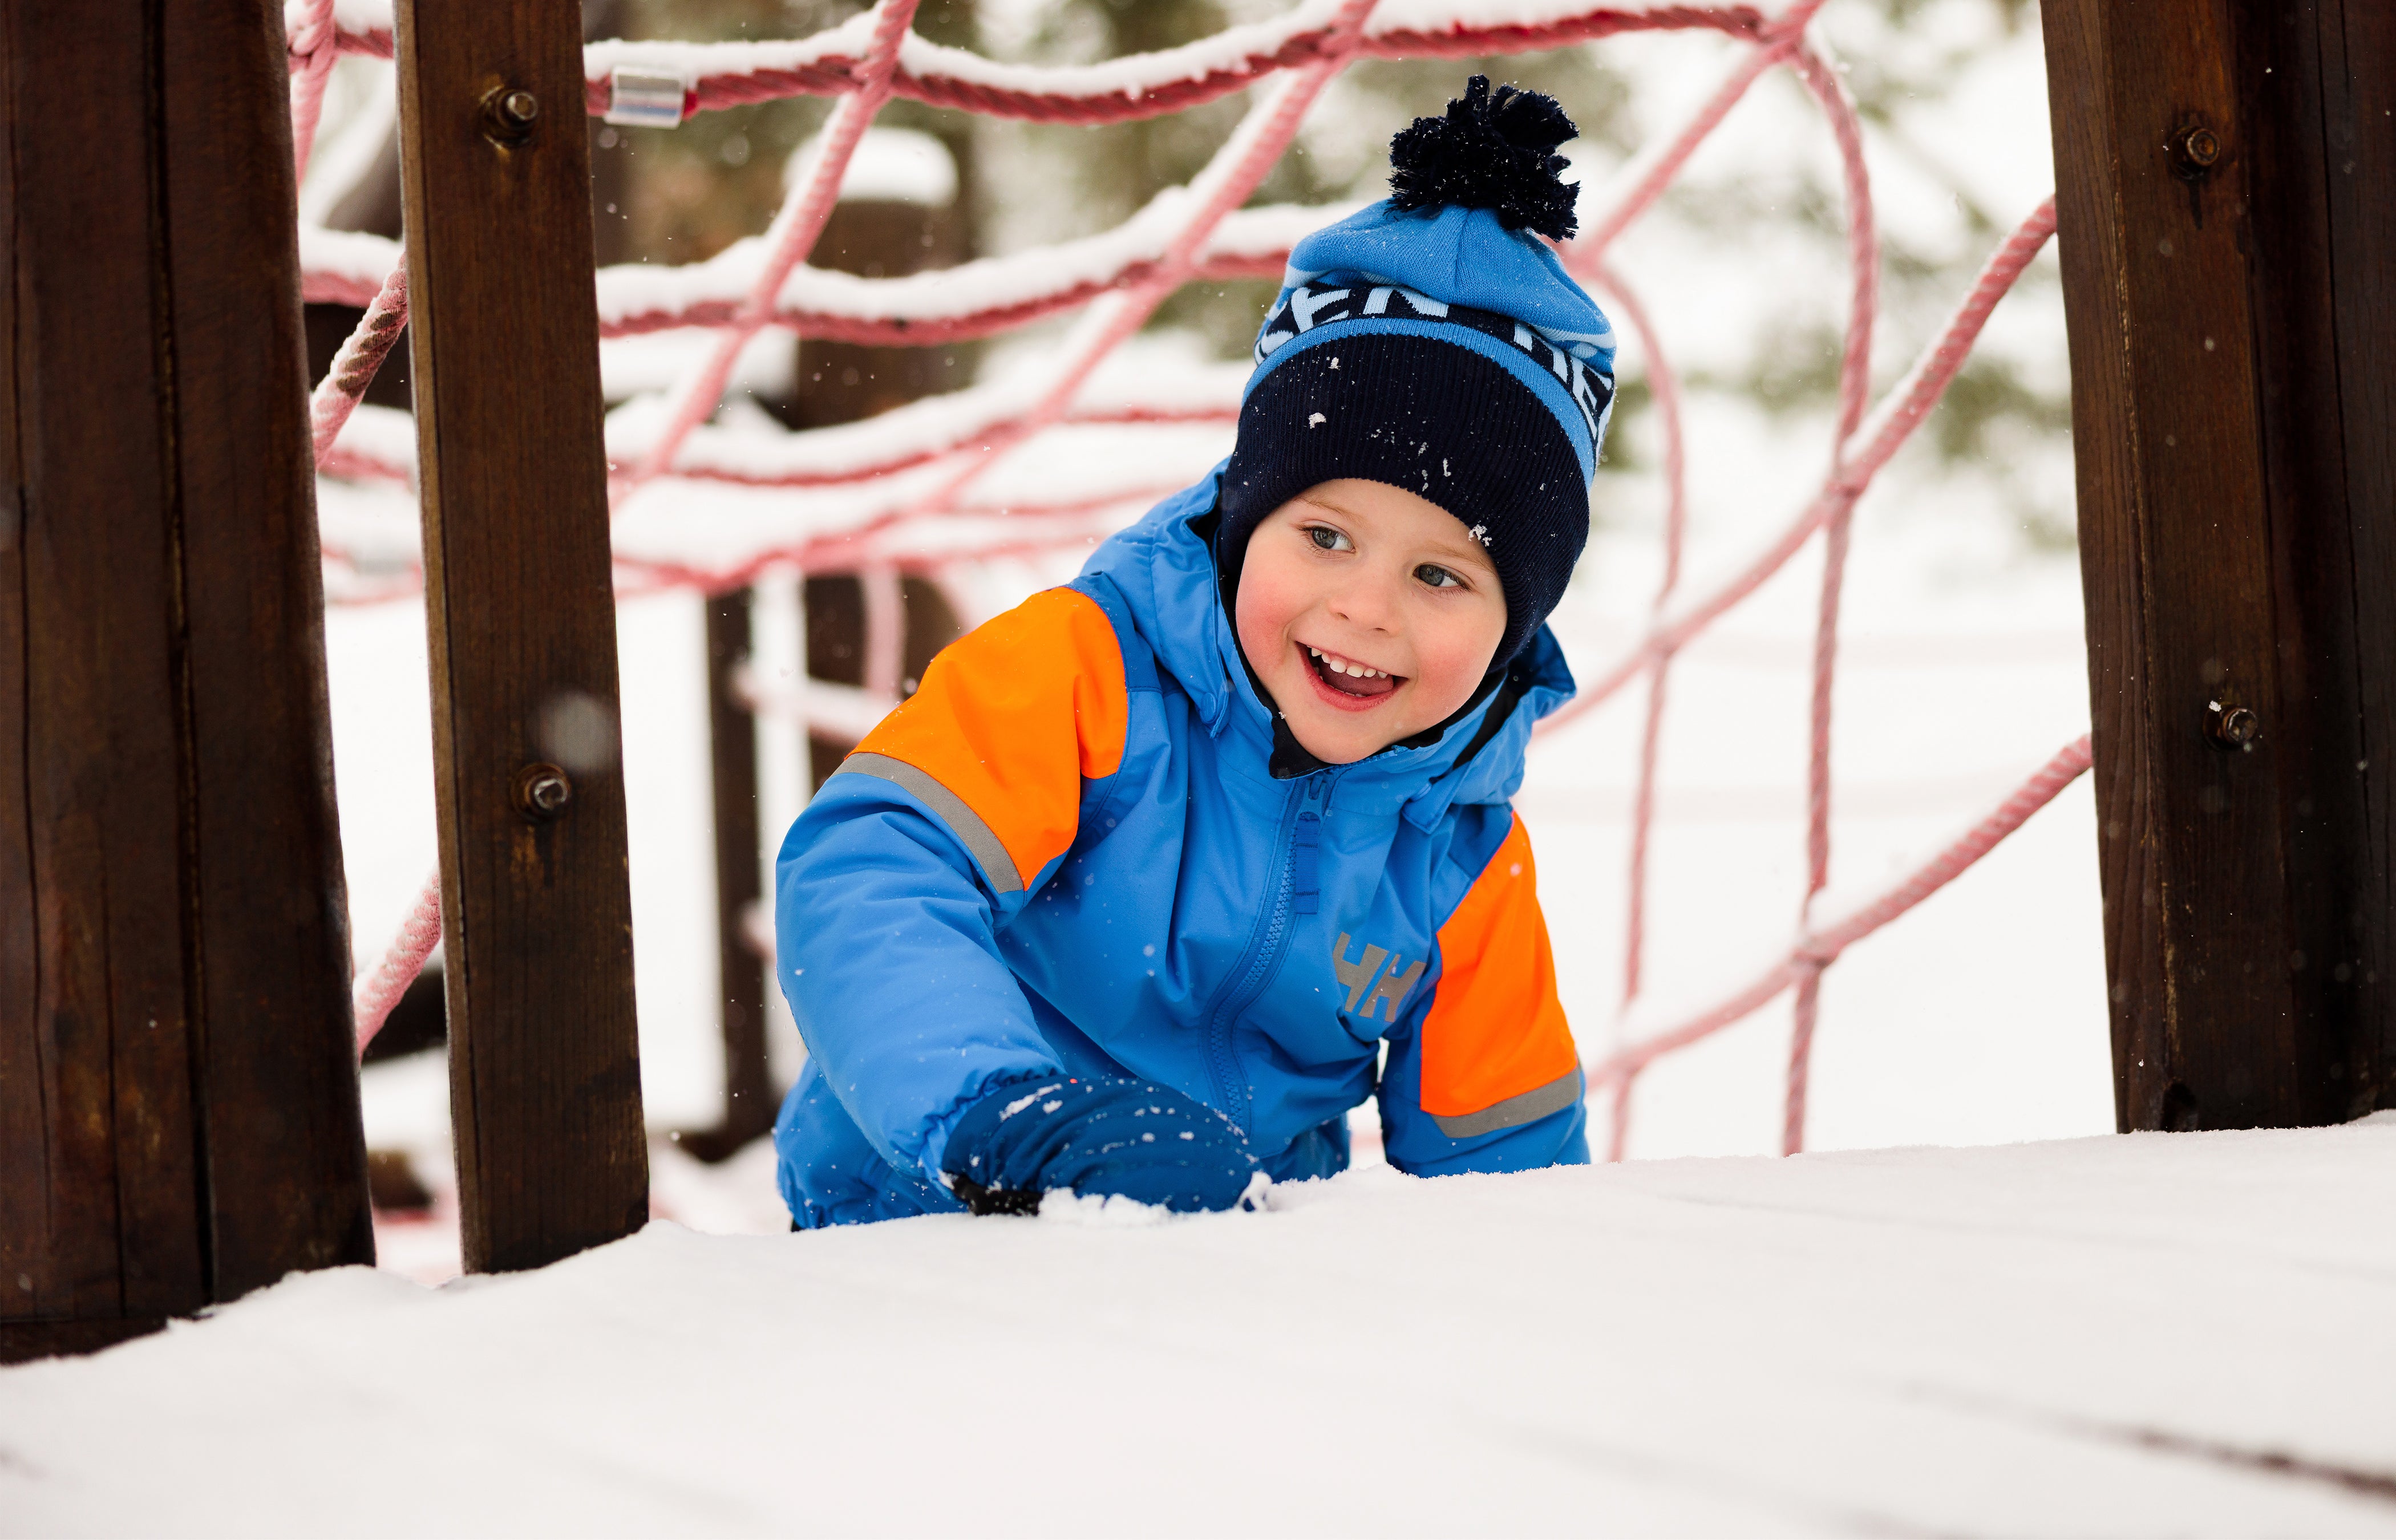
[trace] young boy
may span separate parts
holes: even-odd
[[[1532,725],[1574,689],[1546,625],[1587,538],[1589,490],[1613,394],[1608,322],[1531,232],[1569,235],[1572,195],[1551,150],[1574,132],[1552,100],[1474,81],[1466,97],[1393,142],[1393,197],[1302,241],[1258,339],[1231,459],[1100,548],[1072,585],[1039,594],[946,649],[913,695],[860,743],[790,831],[777,868],[779,977],[811,1055],[776,1126],[781,1189],[801,1228],[939,1212],[1028,1212],[1047,1190],[1126,1196],[1184,1211],[1231,1208],[1258,1173],[1282,1180],[1331,1175],[1348,1164],[1347,1111],[1378,1094],[1388,1160],[1414,1175],[1517,1170],[1588,1160],[1579,1062],[1557,997],[1527,836],[1509,807]]]

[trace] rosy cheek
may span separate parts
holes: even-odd
[[[1261,551],[1253,551],[1243,576],[1236,601],[1236,630],[1252,665],[1268,672],[1283,662],[1283,638],[1304,607],[1302,586],[1276,570],[1276,562]]]
[[[1422,671],[1420,680],[1427,705],[1436,705],[1438,715],[1444,716],[1466,699],[1485,671],[1498,636],[1492,634],[1484,643],[1476,630],[1473,635],[1443,636],[1422,648],[1418,655]]]
[[[1250,647],[1277,639],[1288,617],[1285,606],[1269,583],[1244,584],[1238,598],[1238,628],[1243,644]]]
[[[1420,682],[1427,703],[1436,708],[1438,715],[1444,715],[1454,708],[1450,697],[1458,694],[1458,666],[1454,655],[1444,652],[1424,658],[1424,674]]]

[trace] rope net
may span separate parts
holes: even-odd
[[[912,33],[916,0],[885,1],[805,40],[706,44],[601,42],[585,47],[587,110],[606,113],[626,71],[680,81],[684,114],[799,95],[837,99],[818,149],[763,237],[680,268],[603,268],[595,282],[602,338],[706,327],[714,340],[642,426],[609,437],[611,501],[619,511],[644,487],[666,479],[785,489],[887,489],[859,519],[722,564],[619,550],[619,596],[683,588],[720,594],[773,571],[857,575],[865,586],[869,691],[847,702],[742,682],[751,709],[862,730],[897,697],[898,575],[1085,544],[1119,526],[1126,495],[988,505],[972,491],[1006,452],[1056,427],[1236,421],[1236,390],[1160,377],[1093,388],[1098,368],[1185,283],[1280,275],[1293,242],[1342,210],[1246,206],[1329,81],[1356,60],[1523,54],[1635,32],[1710,32],[1743,45],[1720,85],[1676,131],[1647,146],[1560,256],[1623,324],[1650,384],[1664,446],[1664,563],[1644,636],[1591,670],[1577,699],[1540,725],[1543,737],[1639,683],[1646,686],[1631,821],[1622,1004],[1642,997],[1658,746],[1676,656],[1819,538],[1824,555],[1810,672],[1804,893],[1787,952],[1739,990],[1586,1067],[1591,1092],[1610,1096],[1612,1160],[1622,1158],[1637,1079],[1653,1064],[1794,995],[1782,1149],[1804,1148],[1808,1069],[1823,974],[1844,952],[1970,869],[2090,766],[2088,737],[2073,740],[1961,837],[1875,897],[1844,913],[1817,913],[1830,870],[1832,715],[1843,586],[1856,503],[1942,398],[1995,307],[2055,232],[2051,195],[2000,242],[1933,343],[1876,403],[1869,365],[1882,288],[1872,191],[1857,109],[1810,26],[1823,0],[1798,0],[1773,15],[1747,6],[1623,7],[1581,0],[1518,0],[1502,24],[1476,18],[1470,0],[1322,0],[1172,49],[1069,68],[1000,63]],[[1725,580],[1693,593],[1681,581],[1689,505],[1681,383],[1645,308],[1607,256],[1760,78],[1788,70],[1820,112],[1840,159],[1850,285],[1829,468],[1792,519]],[[868,126],[893,97],[1035,123],[1104,125],[1169,114],[1253,86],[1255,102],[1197,176],[1102,233],[902,278],[864,278],[806,266]],[[972,385],[853,424],[737,441],[710,429],[744,347],[769,329],[842,343],[926,346],[992,337],[1077,309],[1081,313],[1032,382]],[[406,424],[361,422],[357,405],[407,318],[406,272],[395,241],[302,227],[303,297],[366,309],[311,400],[314,447],[322,474],[413,485]],[[389,0],[288,0],[294,152],[305,171],[334,60],[393,56]],[[440,939],[442,895],[435,873],[381,958],[355,984],[356,1038],[363,1051]],[[332,603],[366,603],[420,590],[421,569],[376,580],[328,536],[325,548]]]

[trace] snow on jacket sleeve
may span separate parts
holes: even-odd
[[[1518,817],[1437,936],[1441,974],[1430,1001],[1392,1035],[1380,1095],[1386,1152],[1392,1165],[1417,1175],[1512,1171],[1589,1161],[1582,1073],[1577,1049],[1558,998],[1551,946],[1536,890],[1536,872],[1526,829]]]
[[[1089,597],[1062,588],[1043,592],[950,645],[929,666],[919,690],[861,740],[792,827],[778,861],[776,918],[779,980],[809,1051],[843,1107],[885,1161],[934,1178],[952,1119],[996,1082],[1060,1070],[996,944],[996,933],[1050,874],[1074,841],[1085,782],[1112,776],[1121,763],[1129,716],[1122,655],[1111,621]]]

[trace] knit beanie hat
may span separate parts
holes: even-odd
[[[1502,584],[1509,621],[1492,665],[1502,670],[1554,609],[1588,538],[1589,493],[1614,394],[1614,336],[1606,317],[1534,232],[1563,240],[1575,232],[1574,189],[1558,178],[1567,163],[1551,151],[1577,131],[1551,97],[1490,85],[1478,74],[1441,118],[1420,118],[1392,139],[1392,196],[1301,240],[1292,251],[1280,294],[1259,332],[1221,495],[1218,551],[1229,588],[1258,523],[1307,488],[1336,478],[1369,479],[1414,492],[1454,514],[1486,549]]]

